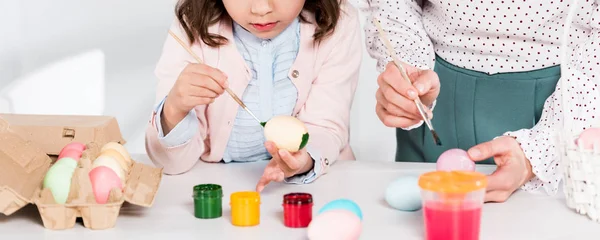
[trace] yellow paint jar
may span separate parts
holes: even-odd
[[[239,226],[254,226],[260,224],[260,196],[258,192],[248,191],[244,192],[236,192],[230,195],[231,217],[232,225]]]

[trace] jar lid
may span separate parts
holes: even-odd
[[[260,203],[260,195],[258,192],[252,191],[245,191],[241,192],[236,192],[231,194],[230,197],[230,204],[249,204]]]
[[[441,193],[453,193],[464,194],[483,189],[487,187],[487,179],[485,175],[481,173],[469,171],[435,171],[431,172],[425,173],[419,177],[419,186],[424,190]]]
[[[313,203],[313,199],[311,194],[307,193],[289,193],[284,195],[283,200],[283,204],[300,205],[309,204]]]
[[[193,191],[193,197],[207,197],[212,198],[217,197],[221,197],[223,196],[222,192],[222,188],[220,185],[214,184],[202,184],[194,186]]]

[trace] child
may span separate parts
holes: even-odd
[[[255,189],[260,192],[270,181],[284,181],[290,183],[309,183],[326,173],[336,159],[355,160],[349,145],[349,114],[357,83],[361,59],[361,36],[357,12],[349,3],[332,0],[305,1],[301,0],[279,1],[257,0],[181,0],[176,7],[177,20],[170,30],[182,39],[190,39],[192,51],[203,60],[199,64],[173,37],[168,37],[156,69],[159,80],[157,91],[157,105],[152,115],[146,134],[146,149],[151,160],[168,174],[179,174],[190,170],[199,159],[208,162],[245,162],[271,160]],[[228,87],[240,97],[252,112],[263,122],[277,115],[292,115],[305,123],[310,136],[307,147],[294,154],[276,148],[272,142],[265,142],[262,127],[223,90]]]

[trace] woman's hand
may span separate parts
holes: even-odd
[[[161,122],[163,129],[165,135],[173,129],[188,113],[193,108],[200,105],[205,105],[214,102],[214,99],[223,93],[228,84],[226,75],[219,70],[203,64],[189,64],[182,72],[167,96],[164,104],[161,118]]]
[[[406,128],[416,124],[423,120],[414,102],[418,96],[421,100],[426,107],[431,105],[438,96],[440,89],[440,83],[437,74],[431,70],[421,70],[407,64],[403,64],[412,83],[412,85],[402,78],[400,71],[393,62],[390,62],[383,73],[379,75],[378,80],[379,88],[376,93],[377,104],[376,107],[376,112],[380,120],[388,127],[402,128]],[[434,116],[428,108],[428,116]]]
[[[491,141],[480,144],[469,149],[468,153],[473,161],[479,161],[494,157],[497,168],[495,172],[488,176],[488,184],[485,197],[485,202],[504,202],[519,188],[535,176],[532,172],[530,163],[524,154],[518,142],[512,137],[504,136],[495,139]]]
[[[273,181],[281,182],[286,178],[296,175],[305,173],[309,171],[313,168],[313,160],[304,148],[293,154],[283,149],[278,149],[273,142],[267,141],[265,144],[266,149],[271,154],[272,158],[266,167],[263,174],[256,187],[256,192],[261,192],[267,184]]]

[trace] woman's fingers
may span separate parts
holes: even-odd
[[[376,106],[376,113],[378,117],[383,123],[385,126],[397,128],[406,128],[414,125],[420,122],[420,120],[416,120],[403,117],[398,117],[391,114],[382,106],[378,103]]]

